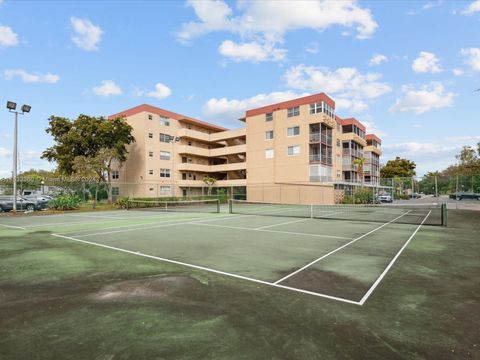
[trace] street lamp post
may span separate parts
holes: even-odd
[[[16,111],[17,104],[11,101],[7,101],[7,105],[6,106],[9,112],[15,113],[14,132],[13,157],[13,213],[16,214],[17,210],[17,161],[18,149],[17,151],[18,127],[18,114],[22,115],[30,112],[32,106],[24,104],[21,108],[21,112]]]

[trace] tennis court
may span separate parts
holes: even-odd
[[[179,203],[132,202],[127,210],[93,213],[81,213],[46,216],[29,216],[1,218],[0,228],[23,231],[48,231],[59,241],[73,241],[84,245],[101,247],[105,251],[118,251],[160,261],[220,274],[270,287],[362,306],[378,288],[403,251],[417,234],[423,225],[442,225],[446,220],[446,210],[441,206],[434,204],[423,204],[419,206],[322,206],[251,203],[235,201],[221,208],[217,200]]]

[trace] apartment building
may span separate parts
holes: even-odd
[[[202,179],[207,176],[217,179],[217,186],[227,187],[246,186],[246,129],[231,130],[193,118],[145,104],[109,116],[109,118],[123,117],[133,127],[133,134],[136,140],[128,149],[129,155],[126,162],[121,166],[114,166],[112,173],[112,193],[117,196],[146,197],[171,196],[192,196],[205,194],[205,184]]]
[[[113,172],[114,194],[126,196],[190,196],[204,193],[205,185],[202,179],[206,176],[217,178],[217,186],[232,190],[239,187],[246,189],[247,198],[251,201],[305,203],[334,203],[336,191],[362,184],[369,186],[378,183],[381,140],[374,134],[366,134],[366,127],[355,118],[342,119],[335,115],[335,102],[323,92],[305,97],[248,110],[240,120],[245,123],[242,129],[231,130],[196,119],[148,105],[141,105],[110,116],[110,118],[122,117],[132,126],[136,142],[130,146],[128,159],[122,167],[116,167]],[[365,159],[362,166],[357,159]]]

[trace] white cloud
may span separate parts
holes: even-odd
[[[366,128],[366,133],[368,134],[372,133],[380,137],[381,138],[388,136],[387,135],[384,131],[380,129],[371,116],[367,115],[363,117],[362,116],[361,122]]]
[[[388,59],[385,55],[381,54],[374,54],[370,60],[369,62],[370,66],[377,66],[381,64],[383,62],[387,62],[388,60]]]
[[[288,84],[291,88],[302,90],[315,92],[322,91],[333,94],[337,94],[339,97],[361,99],[365,98],[370,99],[379,97],[392,90],[386,83],[380,82],[381,74],[373,73],[362,74],[355,68],[339,68],[332,72],[327,68],[308,66],[301,64],[287,70],[285,77]]]
[[[384,153],[382,156],[384,163],[389,159],[393,159],[397,156],[413,160],[417,165],[417,174],[421,175],[428,171],[434,171],[441,170],[457,162],[455,156],[461,151],[462,147],[466,145],[475,146],[480,140],[480,136],[459,136],[457,137],[450,137],[439,139],[434,142],[423,142],[413,141],[394,144],[391,143],[383,144],[382,149]]]
[[[241,61],[260,62],[269,60],[274,61],[284,60],[287,50],[275,48],[270,44],[259,44],[258,42],[242,43],[238,44],[229,40],[224,40],[218,49],[220,54],[233,60],[238,62]]]
[[[305,51],[312,54],[317,54],[320,50],[319,44],[316,42],[311,42],[305,49]]]
[[[405,95],[401,98],[397,99],[395,104],[390,109],[391,112],[412,112],[418,114],[422,114],[429,111],[441,108],[452,106],[456,95],[452,92],[445,92],[445,88],[441,82],[431,82],[431,83],[421,86],[420,89],[415,89],[404,85],[402,91]]]
[[[461,55],[465,57],[466,59],[466,63],[470,65],[474,71],[480,71],[480,48],[469,48],[467,49],[461,49]]]
[[[237,8],[238,14],[235,14],[228,4],[224,0],[210,1],[199,1],[189,0],[188,4],[194,9],[198,21],[193,21],[183,24],[181,29],[177,34],[177,39],[182,42],[186,42],[210,32],[223,31],[237,34],[244,40],[243,44],[251,44],[256,43],[280,51],[284,49],[275,49],[276,43],[282,43],[285,33],[292,30],[305,28],[322,31],[330,27],[338,25],[356,30],[357,38],[364,39],[371,37],[378,26],[369,9],[360,7],[355,0],[335,1],[290,0],[278,1],[273,0],[255,1],[239,1]],[[271,56],[272,60],[283,60],[283,56]],[[251,61],[252,56],[246,56],[247,61]],[[249,49],[242,49],[242,54]],[[239,62],[243,56],[238,56]]]
[[[0,158],[10,157],[11,155],[11,151],[3,147],[0,147]]]
[[[243,99],[212,98],[205,103],[203,107],[203,113],[208,119],[213,120],[223,121],[224,124],[230,121],[234,120],[233,124],[237,124],[235,120],[246,114],[244,114],[246,110],[264,106],[270,104],[289,100],[307,95],[309,94],[301,94],[290,91],[279,92],[274,92],[266,94],[259,94],[249,98]]]
[[[155,90],[147,93],[146,96],[155,98],[159,100],[163,99],[171,95],[171,89],[165,85],[161,83],[157,83],[155,86]]]
[[[368,109],[368,105],[362,101],[360,100],[352,99],[336,98],[335,100],[336,110],[346,109],[353,112],[358,113],[362,112]]]
[[[452,72],[455,76],[459,76],[463,75],[463,70],[458,68],[456,68],[452,70]]]
[[[83,19],[75,17],[71,17],[70,20],[72,26],[75,33],[71,38],[74,43],[81,49],[88,51],[93,51],[98,50],[98,46],[100,41],[103,34],[102,29],[98,25],[94,25],[91,21],[87,19]]]
[[[9,69],[4,71],[4,75],[5,79],[10,80],[18,76],[23,82],[28,83],[46,83],[50,84],[57,83],[60,79],[59,75],[57,75],[50,73],[43,74],[39,73],[29,73],[22,69]]]
[[[441,72],[442,70],[440,66],[439,60],[435,54],[429,52],[421,51],[418,58],[413,61],[412,66],[413,71],[417,73],[427,73],[425,72],[434,73]]]
[[[10,27],[6,26],[0,26],[0,48],[3,47],[8,47],[17,46],[19,43],[18,36]]]
[[[477,12],[480,12],[480,0],[477,0],[472,2],[462,11],[463,16],[464,15],[472,15]]]
[[[121,95],[122,91],[120,87],[112,80],[102,80],[100,86],[95,87],[92,89],[95,94],[99,96],[103,96],[107,97],[113,95]]]

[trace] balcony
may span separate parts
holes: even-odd
[[[332,145],[332,136],[326,135],[328,134],[316,133],[310,133],[310,143],[317,143],[322,142],[320,143],[326,144],[330,146]]]
[[[310,113],[309,122],[309,123],[313,123],[320,122],[325,123],[328,127],[332,128],[332,129],[336,127],[336,122],[333,118],[329,116],[324,113],[320,112],[321,113],[311,114]]]
[[[190,129],[186,128],[180,128],[177,133],[178,137],[195,139],[200,140],[207,142],[211,141],[210,140],[210,134]]]
[[[235,154],[246,153],[246,144],[241,145],[229,146],[225,147],[212,149],[210,151],[210,156],[217,156],[215,157],[230,155]]]
[[[178,171],[204,172],[208,173],[215,172],[224,172],[231,171],[246,170],[246,162],[237,162],[239,163],[234,163],[215,165],[210,165],[191,163],[182,163],[178,164]]]
[[[219,157],[229,155],[242,153],[246,153],[246,146],[244,143],[243,145],[229,146],[211,149],[202,148],[195,146],[182,145],[178,146],[178,154],[188,154],[206,157]]]
[[[348,132],[350,133],[343,133],[341,137],[343,141],[353,141],[362,146],[363,147],[365,147],[367,145],[366,140],[356,134],[352,132]]]
[[[372,152],[380,156],[382,155],[382,153],[381,149],[372,145],[367,145],[369,146],[365,146],[364,149],[365,152]]]
[[[208,157],[210,156],[210,150],[208,149],[197,147],[198,146],[179,145],[178,148],[178,153],[181,154],[187,154]]]
[[[323,164],[328,165],[332,165],[333,163],[332,158],[331,156],[316,154],[309,156],[309,160],[310,164],[320,163]]]
[[[358,158],[363,158],[364,156],[364,152],[360,150],[350,149],[344,149],[342,150],[342,154],[345,158],[345,156],[350,156]]]
[[[232,130],[218,132],[209,134],[209,133],[202,132],[186,128],[180,128],[178,131],[177,136],[181,137],[194,139],[203,141],[208,142],[217,142],[223,140],[232,139],[246,136],[246,129],[244,128]]]
[[[214,133],[210,134],[210,141],[215,142],[223,140],[231,139],[246,136],[246,128],[241,128],[239,129],[231,130]]]
[[[333,181],[331,176],[310,176],[310,182],[331,182]]]

